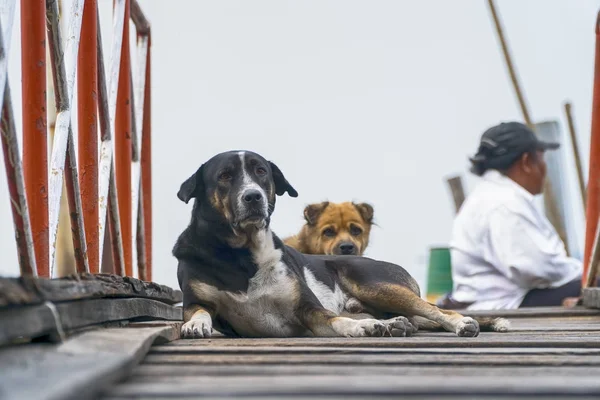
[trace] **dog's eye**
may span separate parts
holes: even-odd
[[[221,181],[227,181],[231,179],[232,177],[230,173],[228,172],[223,172],[219,175],[218,179]]]
[[[327,228],[321,233],[325,236],[330,237],[334,237],[335,235],[335,231],[331,228]]]
[[[362,229],[357,226],[353,225],[350,227],[350,231],[351,235],[356,236],[360,235],[362,233]]]
[[[264,176],[267,172],[265,168],[261,167],[257,168],[256,171],[257,175],[262,176]]]

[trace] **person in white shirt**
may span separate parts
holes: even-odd
[[[451,252],[453,292],[440,302],[443,307],[487,310],[494,309],[515,309],[520,307],[559,306],[565,298],[581,296],[582,263],[578,260],[567,256],[564,244],[547,218],[534,204],[534,196],[542,193],[546,174],[545,151],[559,148],[559,144],[539,141],[531,129],[521,123],[509,122],[494,126],[483,133],[477,153],[470,160],[472,165],[471,172],[483,178],[463,204],[454,221],[450,246]]]

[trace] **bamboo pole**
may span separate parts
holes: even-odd
[[[586,201],[586,196],[585,180],[583,174],[583,170],[580,153],[577,140],[577,136],[574,124],[572,113],[572,106],[570,102],[566,102],[564,105],[565,112],[568,124],[572,147],[575,164],[577,172],[578,180],[582,201],[585,209]]]
[[[449,178],[446,180],[451,192],[453,199],[455,207],[455,212],[458,213],[465,199],[465,195],[463,186],[461,176],[457,175]]]
[[[492,17],[510,77],[525,123],[533,130],[536,131],[535,123],[533,124],[526,100],[514,66],[503,30],[499,15],[495,5],[494,0],[488,0],[488,4]],[[549,180],[546,180],[543,192],[545,209],[547,217],[555,228],[559,236],[562,240],[568,254],[568,241],[566,233],[565,224],[559,213],[553,188]]]

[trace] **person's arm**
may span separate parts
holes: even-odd
[[[557,242],[556,236],[540,230],[535,224],[524,216],[505,207],[500,207],[489,216],[489,236],[485,247],[486,257],[503,274],[523,288],[547,288],[553,283],[563,278],[565,271],[565,262],[564,246]]]

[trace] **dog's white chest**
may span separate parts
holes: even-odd
[[[294,280],[288,276],[285,266],[282,262],[271,268],[259,270],[249,283],[248,291],[244,293],[226,293],[227,299],[221,303],[226,307],[221,311],[238,333],[247,336],[291,336],[297,333],[298,323],[294,315],[294,303],[296,286]]]
[[[297,296],[297,281],[289,275],[286,265],[281,261],[281,250],[275,249],[271,241],[266,243],[261,247],[253,251],[253,256],[258,267],[257,273],[250,279],[247,293],[237,293],[225,292],[226,298],[220,303],[225,307],[220,311],[237,332],[246,336],[269,336],[276,337],[297,335],[301,326],[295,316],[294,309]]]

